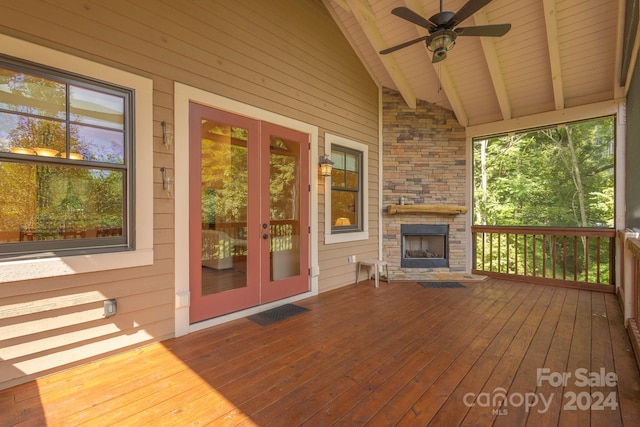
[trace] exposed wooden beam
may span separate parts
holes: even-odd
[[[458,122],[463,126],[468,126],[469,120],[466,112],[463,106],[457,91],[449,74],[448,69],[445,63],[447,61],[443,61],[436,64],[432,64],[436,74],[439,78],[441,87],[447,97]],[[421,4],[418,0],[406,0],[405,3],[408,8],[423,16],[425,15],[424,11]],[[416,26],[419,36],[424,34],[424,30],[420,27]],[[432,54],[424,45],[425,50],[429,56],[430,59]]]
[[[344,10],[348,12],[350,12],[350,10],[349,6],[346,1],[347,0],[334,0],[334,2],[338,5]],[[329,9],[330,9],[328,6],[326,7]]]
[[[494,40],[489,37],[480,37],[481,44],[499,105],[504,120],[508,120],[512,118],[512,110],[503,75],[498,58]],[[476,25],[490,25],[485,12],[481,10],[474,15]]]
[[[633,45],[632,52],[626,78],[625,87],[625,96],[627,96],[636,65],[640,47],[640,24],[639,22],[637,29]]]
[[[555,106],[556,110],[560,110],[564,108],[564,100],[563,83],[558,36],[558,25],[556,17],[556,13],[555,0],[543,0],[543,4],[547,37],[549,58],[551,73]]]
[[[376,51],[380,51],[387,47],[376,25],[373,12],[366,0],[346,0],[346,1],[354,17],[358,22],[368,40]],[[415,109],[417,104],[417,99],[409,83],[396,62],[391,55],[380,55],[380,59],[403,98],[409,107]]]
[[[508,120],[489,123],[466,127],[466,137],[470,138],[500,134],[524,130],[538,127],[589,119],[604,116],[617,114],[619,111],[620,103],[624,102],[624,99],[618,99],[574,107],[566,108],[559,111],[555,110],[537,114],[515,118]]]
[[[625,16],[626,0],[618,0],[618,10],[616,34],[616,46],[614,70],[613,82],[614,88],[614,97],[619,98],[625,96],[625,82],[621,80],[622,68],[623,64],[624,38]]]

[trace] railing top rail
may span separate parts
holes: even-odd
[[[615,237],[616,230],[612,228],[573,227],[547,227],[525,226],[498,226],[474,225],[470,228],[472,232],[485,232],[509,234],[524,234],[547,235],[576,236]]]

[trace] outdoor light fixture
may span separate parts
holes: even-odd
[[[325,154],[320,159],[319,165],[320,167],[321,176],[326,177],[331,176],[332,172],[332,167],[334,163],[330,158],[329,156]]]
[[[173,134],[172,130],[169,129],[169,125],[164,121],[162,121],[161,124],[162,130],[162,134],[163,142],[167,149],[168,150],[169,150],[173,140]]]
[[[434,53],[434,63],[438,59],[445,57],[447,52],[455,45],[455,40],[457,37],[457,32],[450,30],[445,29],[434,32],[427,40],[427,46],[428,50]]]
[[[171,194],[173,186],[173,178],[169,177],[166,176],[166,168],[161,166],[160,170],[162,177],[163,190],[166,190],[169,195]]]

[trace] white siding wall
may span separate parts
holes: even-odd
[[[153,266],[0,284],[0,389],[59,369],[126,348],[171,337],[174,333],[174,199],[162,190],[159,168],[165,166],[173,177],[173,148],[168,152],[162,144],[160,122],[173,123],[173,88],[176,81],[317,126],[320,130],[319,146],[322,153],[324,131],[369,145],[369,241],[323,246],[323,235],[319,236],[320,291],[352,283],[355,276],[355,266],[347,264],[347,255],[376,256],[378,240],[378,96],[376,87],[319,0],[237,0],[215,1],[159,0],[49,0],[1,2],[0,7],[0,33],[153,79],[154,187],[138,191],[153,191],[154,261]],[[119,314],[111,319],[102,319],[102,300],[117,297]],[[324,231],[323,194],[319,194],[318,212],[319,232]]]

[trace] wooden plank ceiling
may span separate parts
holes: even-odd
[[[440,11],[440,0],[322,0],[377,83],[399,91],[410,107],[414,107],[417,100],[423,100],[453,110],[461,124],[468,126],[496,122],[622,98],[625,94],[620,79],[625,0],[493,0],[462,23],[462,27],[510,23],[511,29],[504,37],[460,37],[444,61],[433,65],[425,43],[421,42],[387,55],[380,55],[379,51],[428,34],[427,30],[391,14],[392,9],[403,5],[428,19]],[[469,0],[444,0],[444,11],[457,12]]]

